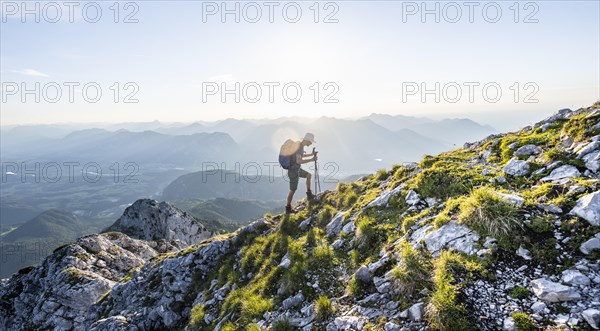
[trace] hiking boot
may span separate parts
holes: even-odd
[[[285,208],[286,214],[295,214],[298,212],[295,210],[290,206],[286,206]]]
[[[310,191],[308,191],[306,192],[308,201],[312,201],[311,202],[315,200],[316,196]]]

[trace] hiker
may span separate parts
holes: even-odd
[[[279,159],[280,163],[283,168],[288,170],[288,175],[290,182],[290,191],[287,198],[286,213],[295,213],[296,211],[292,209],[291,205],[294,194],[298,186],[299,178],[306,178],[307,200],[312,201],[315,197],[311,190],[311,174],[301,168],[301,165],[307,163],[312,162],[317,160],[317,152],[307,153],[304,152],[304,147],[309,146],[316,142],[312,133],[306,133],[302,141],[293,141],[289,138],[281,147]]]

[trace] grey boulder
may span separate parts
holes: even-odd
[[[524,176],[528,174],[529,172],[530,167],[528,163],[528,162],[520,160],[516,158],[512,158],[505,166],[503,170],[506,174],[514,176]]]
[[[595,236],[581,244],[580,247],[580,251],[586,255],[590,254],[593,250],[600,249],[600,233],[597,233]]]
[[[596,330],[600,328],[600,310],[596,309],[587,309],[582,312],[582,316],[591,327]]]
[[[577,291],[570,287],[541,278],[530,281],[530,286],[535,295],[540,299],[549,302],[555,302],[568,301],[579,300],[581,297]]]
[[[572,209],[570,213],[578,216],[584,219],[589,222],[593,226],[600,226],[600,191],[597,191],[586,195],[578,199],[576,206]]]
[[[536,155],[542,153],[542,149],[535,145],[529,144],[521,147],[516,150],[514,154],[518,156],[523,156]]]
[[[547,176],[542,178],[541,181],[553,181],[565,179],[570,178],[580,177],[581,175],[580,171],[575,167],[571,165],[564,165],[555,169]]]

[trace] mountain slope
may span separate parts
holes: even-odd
[[[14,242],[20,240],[43,240],[47,238],[54,238],[59,241],[64,240],[72,240],[82,235],[85,231],[89,229],[89,223],[75,215],[61,210],[52,209],[43,212],[20,226],[10,233],[2,237],[2,241],[7,242]]]
[[[234,231],[242,225],[245,225],[265,214],[276,209],[283,210],[284,201],[266,201],[220,198],[206,200],[200,199],[184,199],[171,202],[179,208],[188,212],[198,218],[203,220],[203,224],[210,228],[230,231]]]
[[[43,306],[43,302],[60,302],[58,293],[49,292],[45,299],[30,296],[31,283],[70,288],[75,281],[65,277],[43,278],[51,270],[60,270],[60,260],[80,265],[78,254],[59,260],[60,249],[47,259],[42,266],[16,274],[0,290],[0,325],[23,328],[39,326],[81,330],[166,330],[253,330],[270,328],[274,330],[483,330],[588,329],[597,328],[600,316],[600,191],[598,168],[600,160],[600,103],[592,107],[575,111],[562,110],[548,119],[517,132],[493,136],[452,151],[424,158],[417,164],[398,165],[320,194],[316,203],[299,205],[299,214],[267,216],[231,234],[215,237],[175,252],[158,253],[113,286],[103,297],[96,288],[85,302],[74,303],[69,313]],[[119,254],[109,247],[97,244],[94,255]],[[89,279],[79,274],[75,279]]]

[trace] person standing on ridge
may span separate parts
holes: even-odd
[[[306,133],[302,141],[293,141],[289,139],[285,142],[281,148],[279,158],[280,163],[283,168],[288,170],[289,183],[290,187],[290,191],[287,198],[286,213],[295,213],[296,211],[292,209],[291,203],[299,182],[299,178],[306,178],[307,200],[312,201],[315,197],[311,190],[311,174],[301,168],[301,165],[307,163],[312,162],[317,160],[317,155],[313,148],[313,153],[305,153],[303,148],[311,145],[316,142],[312,133]]]

